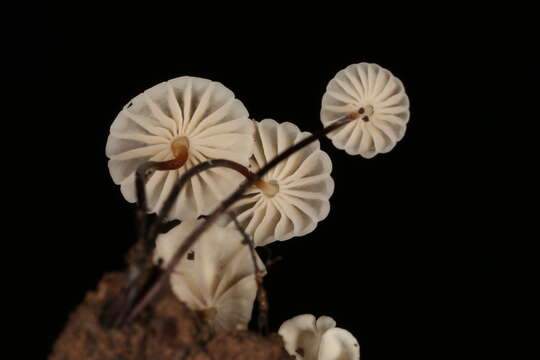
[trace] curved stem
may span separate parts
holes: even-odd
[[[172,141],[171,146],[171,150],[174,156],[172,160],[156,163],[155,167],[157,171],[158,170],[171,170],[178,169],[184,165],[188,158],[189,154],[189,141],[187,137],[181,137],[176,138]]]
[[[172,209],[173,206],[185,184],[194,176],[211,168],[218,167],[225,167],[236,171],[250,179],[253,175],[244,166],[233,161],[224,159],[218,159],[214,160],[209,160],[193,167],[186,171],[175,184],[171,190],[160,211],[158,212],[155,220],[148,231],[148,242],[153,243],[159,232],[160,225],[165,219]],[[161,163],[148,163],[140,167],[138,171],[145,172],[152,170],[159,169]]]
[[[249,187],[253,185],[280,162],[299,150],[322,137],[328,133],[337,129],[355,120],[355,117],[348,115],[297,143],[275,157],[251,177],[246,179],[231,195],[222,201],[220,205],[184,240],[182,244],[176,251],[172,258],[164,270],[142,298],[133,309],[127,320],[128,323],[138,316],[144,309],[160,292],[169,276],[179,262],[193,245],[204,231],[208,228],[236,201],[240,198]],[[174,195],[174,199],[170,201],[173,196],[169,197],[165,203],[160,215],[163,219],[168,213],[173,203],[178,195],[178,190]],[[176,185],[183,184],[188,181],[185,177],[186,173]],[[194,170],[195,168],[189,169]]]

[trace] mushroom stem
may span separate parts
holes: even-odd
[[[187,137],[182,136],[175,139],[171,142],[171,150],[174,157],[173,159],[167,161],[155,163],[155,170],[173,170],[178,169],[184,165],[188,158],[189,152],[189,141]]]
[[[145,171],[160,170],[172,170],[177,169],[183,166],[187,160],[189,152],[189,140],[185,137],[177,137],[171,144],[171,149],[174,156],[174,159],[162,162],[155,162],[150,165],[148,164],[143,165]],[[265,194],[270,197],[273,197],[279,190],[277,183],[271,181],[267,182],[262,179],[260,179],[255,182],[254,186],[258,188]],[[248,168],[240,164],[235,164],[235,170],[242,174],[246,179],[250,179],[255,175]],[[142,201],[140,207],[146,207],[146,197],[141,197]],[[138,188],[137,187],[138,195],[143,195]]]
[[[266,196],[272,197],[276,195],[279,190],[279,186],[276,182],[271,180],[267,182],[261,178],[255,181],[253,185],[260,189]],[[245,167],[240,164],[237,164],[237,170],[248,180],[252,179],[256,175]]]
[[[349,123],[356,118],[353,116],[347,115],[328,126],[297,143],[276,156],[251,177],[245,180],[236,190],[220,203],[218,207],[190,234],[176,251],[165,269],[161,273],[135,306],[127,318],[127,324],[134,319],[146,308],[161,291],[166,283],[170,275],[178,263],[193,246],[203,232],[216,222],[219,217],[235,202],[240,199],[247,189],[254,184],[279,163],[301,149],[329,133]],[[172,189],[170,194],[163,206],[162,210],[156,218],[156,223],[160,223],[167,216],[184,184],[193,176],[211,167],[222,166],[227,163],[226,167],[233,168],[230,163],[233,163],[236,171],[238,164],[224,160],[209,160],[194,167],[185,172]],[[150,235],[155,239],[154,231],[150,231]],[[158,226],[154,226],[151,228],[158,228]],[[218,164],[219,161],[223,162]]]
[[[254,174],[249,171],[245,166],[230,160],[222,159],[218,159],[214,160],[209,160],[193,167],[186,171],[174,185],[169,195],[163,204],[161,211],[158,212],[154,221],[149,227],[147,235],[147,242],[154,243],[160,229],[160,225],[165,219],[171,210],[180,192],[185,184],[194,176],[208,169],[216,167],[222,167],[234,170],[245,176],[247,181],[253,178]],[[138,173],[143,174],[149,171],[159,168],[161,163],[153,162],[141,165],[137,171]]]
[[[279,191],[279,186],[277,182],[272,180],[271,180],[267,182],[261,179],[259,179],[255,184],[255,186],[259,188],[266,196],[271,197],[275,196]]]

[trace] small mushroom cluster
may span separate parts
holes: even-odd
[[[360,357],[360,351],[358,342],[352,334],[346,330],[336,327],[336,322],[330,317],[322,316],[317,319],[312,314],[303,314],[295,317],[284,322],[281,326],[278,332],[283,337],[285,348],[288,353],[300,360],[358,360]]]
[[[254,174],[278,155],[311,135],[291,123],[272,120],[253,121],[241,101],[221,83],[200,78],[184,76],[158,84],[132,99],[121,111],[112,124],[106,148],[109,168],[113,181],[118,184],[124,197],[130,202],[136,202],[135,173],[141,165],[151,162],[158,164],[157,170],[149,174],[146,180],[148,211],[159,213],[175,184],[190,168],[214,158],[234,161],[243,171],[217,167],[198,173],[187,181],[173,205],[169,218],[180,220],[181,224],[157,238],[154,257],[156,264],[166,266],[182,243],[204,219],[210,213],[247,178]],[[210,322],[218,330],[245,329],[250,319],[257,288],[255,268],[264,269],[262,261],[252,253],[236,227],[240,226],[257,247],[276,241],[281,241],[308,234],[329,214],[329,201],[334,189],[331,160],[316,141],[287,157],[257,180],[229,210],[233,217],[224,216],[204,233],[185,257],[176,266],[170,278],[171,287],[178,298]],[[347,124],[327,134],[337,148],[367,158],[390,151],[403,136],[409,117],[409,102],[402,83],[387,70],[375,64],[362,63],[351,65],[337,73],[329,83],[322,99],[321,120],[326,127],[344,118],[351,119]],[[300,359],[359,359],[358,343],[350,333],[336,327],[332,318],[322,317],[317,320],[311,315],[301,315],[285,322],[279,331],[290,354]]]

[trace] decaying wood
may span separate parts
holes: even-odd
[[[214,333],[204,320],[182,303],[168,290],[156,301],[135,321],[120,328],[103,328],[99,318],[104,306],[117,296],[126,280],[126,273],[112,273],[106,275],[99,284],[96,291],[89,292],[81,305],[72,313],[64,330],[57,339],[49,360],[218,360],[248,360],[280,360],[291,359],[283,347],[281,339],[277,334],[263,336],[247,331],[238,331],[219,333]]]

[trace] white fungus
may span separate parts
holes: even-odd
[[[332,164],[328,155],[320,149],[319,141],[316,141],[284,160],[271,170],[254,186],[246,192],[245,196],[234,205],[232,209],[241,225],[252,238],[256,246],[265,245],[276,240],[287,240],[295,236],[302,236],[314,230],[318,222],[324,219],[328,215],[330,207],[329,199],[334,189],[334,183],[331,177]],[[251,161],[250,170],[256,172],[281,152],[310,135],[308,132],[301,132],[297,126],[289,122],[279,123],[271,119],[266,119],[256,123],[256,129],[254,155]]]
[[[326,126],[345,116],[354,116],[356,120],[327,135],[336,147],[344,150],[351,155],[360,155],[366,158],[371,158],[380,153],[389,152],[404,135],[409,117],[409,101],[401,81],[385,69],[376,64],[364,63],[351,65],[340,71],[336,75],[329,83],[322,99],[321,116],[322,123]]]
[[[158,84],[132,99],[117,116],[111,127],[105,153],[109,158],[109,169],[114,182],[120,185],[123,196],[130,202],[136,202],[136,196],[134,182],[136,169],[146,161],[167,162],[167,170],[155,171],[146,182],[149,212],[158,212],[178,178],[188,169],[206,160],[218,158],[232,160],[246,166],[252,153],[253,143],[253,125],[243,104],[235,98],[233,93],[220,83],[200,78],[184,76]],[[195,219],[200,215],[208,214],[219,201],[233,190],[243,179],[241,175],[229,169],[215,168],[194,176],[185,186],[172,210],[170,218],[185,220]]]
[[[322,316],[317,319],[312,314],[303,314],[295,317],[284,322],[281,326],[278,332],[282,337],[284,342],[285,348],[289,354],[294,356],[299,360],[358,360],[360,357],[360,351],[358,342],[352,334],[346,330],[340,328],[336,328],[336,322],[331,318],[326,316]]]
[[[257,291],[254,266],[249,246],[242,243],[243,238],[239,232],[232,229],[224,229],[217,226],[211,226],[201,236],[194,246],[178,264],[171,275],[170,280],[172,289],[176,296],[193,310],[198,311],[217,331],[226,330],[245,329],[251,317],[252,310]],[[154,261],[166,266],[184,240],[203,220],[183,222],[165,234],[160,235],[157,240],[154,256]],[[258,269],[264,269],[264,265],[257,255]]]

